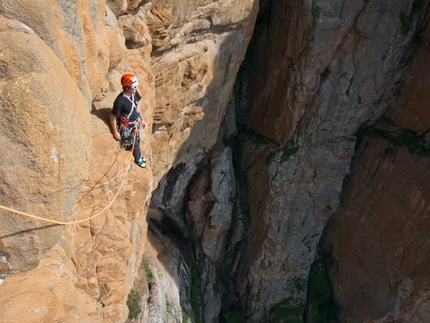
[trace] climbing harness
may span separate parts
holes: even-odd
[[[133,142],[133,138],[134,134],[133,132],[137,132],[136,139],[138,142],[140,139],[139,132],[141,125],[139,117],[136,120],[130,121],[130,117],[136,108],[137,107],[135,101],[134,92],[129,99],[124,93],[123,96],[129,100],[132,104],[132,108],[127,116],[121,116],[117,122],[118,131],[121,137],[121,145],[127,150],[131,150]]]
[[[89,217],[80,220],[67,222],[54,220],[45,218],[28,213],[24,212],[11,208],[5,206],[0,204],[0,209],[16,214],[39,220],[50,223],[61,225],[70,225],[77,224],[88,221],[96,217],[102,213],[113,204],[114,200],[116,199],[124,184],[127,177],[128,171],[126,170],[125,174],[119,187],[117,191],[114,196],[108,204],[95,214]],[[133,153],[134,147],[136,140],[136,131],[134,137],[132,144],[131,150]],[[132,158],[130,158],[126,169],[129,169],[129,167],[131,164]],[[133,154],[131,154],[131,157],[133,157]],[[73,213],[72,212],[69,216]]]

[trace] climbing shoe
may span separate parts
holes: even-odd
[[[146,167],[146,160],[142,155],[137,162],[136,160],[135,162],[139,167],[144,168]]]

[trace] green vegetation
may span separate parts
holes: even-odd
[[[430,151],[428,147],[424,145],[425,141],[421,137],[417,136],[414,132],[410,131],[405,131],[401,134],[398,135],[378,130],[375,130],[375,134],[381,138],[389,142],[393,145],[397,147],[399,146],[407,148],[411,154],[416,154],[420,156],[428,155]]]
[[[141,312],[140,303],[140,296],[138,292],[136,291],[130,291],[127,298],[127,302],[126,302],[129,309],[129,313],[128,318],[131,319],[136,319],[142,311]]]
[[[266,137],[257,133],[251,132],[250,131],[247,133],[249,138],[252,140],[255,145],[259,146],[268,144],[271,141]]]
[[[346,95],[348,95],[349,97],[350,89],[354,81],[354,76],[352,76],[349,81],[349,85],[347,90],[346,91]]]
[[[356,141],[356,137],[352,136],[348,136],[347,138],[346,136],[346,140],[349,142],[355,142]]]
[[[293,281],[294,286],[296,290],[296,291],[300,292],[304,292],[306,289],[306,279],[305,279],[301,277],[296,277]]]
[[[294,146],[289,148],[290,147],[285,148],[283,154],[281,155],[280,162],[281,164],[287,161],[288,161],[288,159],[298,151],[299,147],[298,146]]]
[[[309,319],[309,323],[330,323],[335,319],[339,311],[338,306],[334,303],[333,296],[333,291],[327,269],[325,264],[326,258],[320,258],[312,264],[309,277],[308,288],[308,303],[310,316]]]
[[[402,32],[404,35],[408,35],[412,28],[414,16],[420,12],[424,7],[425,1],[423,0],[415,0],[413,3],[411,11],[408,17],[405,12],[401,11],[400,11],[399,15],[399,19],[401,23],[402,27]]]
[[[392,121],[392,120],[385,116],[380,119],[381,124],[389,125],[396,130],[394,131],[386,131],[379,128],[370,129],[370,133],[372,133],[377,136],[387,141],[391,144],[396,147],[404,147],[408,149],[411,154],[415,154],[421,156],[425,156],[430,154],[430,148],[426,145],[426,141],[422,137],[417,135],[414,131],[410,130],[406,130],[401,128]]]
[[[297,305],[294,298],[290,297],[273,306],[269,313],[267,323],[303,323],[303,319],[304,309],[305,308],[304,303],[300,302],[299,301]]]
[[[167,299],[166,300],[166,312],[171,312],[173,308],[173,306],[171,302]]]
[[[196,266],[191,267],[191,274],[192,280],[190,290],[190,303],[194,313],[196,323],[202,323],[202,298],[201,289],[202,291],[201,284],[200,275]]]
[[[298,148],[297,144],[292,141],[287,144],[287,145],[283,150],[282,154],[280,158],[280,163],[282,164],[287,161],[288,161],[291,156],[298,152],[299,146]],[[280,150],[276,150],[271,152],[267,154],[266,159],[266,163],[269,165],[279,151]]]
[[[269,152],[271,153],[267,154],[266,159],[266,163],[269,165],[275,156],[277,152],[278,151],[272,151],[274,152]]]
[[[423,0],[415,0],[412,6],[411,12],[411,16],[413,16],[421,11],[424,7],[425,1]]]
[[[151,269],[149,265],[145,263],[144,266],[145,271],[147,279],[147,283],[149,284],[152,283],[154,277]]]
[[[224,289],[222,284],[220,282],[216,284],[213,284],[212,286],[213,292],[215,296],[219,296],[223,294],[224,293]]]
[[[228,316],[227,323],[242,323],[243,321],[242,315],[242,311],[239,309],[235,309],[235,310],[231,312]]]
[[[282,164],[287,161],[288,161],[291,156],[298,152],[299,148],[297,144],[292,140],[283,148],[282,149],[282,154],[280,158],[280,164]],[[280,148],[276,150],[272,151],[266,155],[266,161],[267,165],[271,165],[270,164],[274,158],[280,151]]]
[[[272,182],[273,182],[277,179],[278,175],[278,168],[272,178]]]
[[[419,156],[426,156],[430,155],[430,150],[429,143],[424,138],[424,136],[418,136],[414,131],[401,128],[386,116],[382,116],[374,125],[361,128],[357,134],[357,140],[360,141],[365,137],[376,136],[388,142],[395,147],[406,147],[410,153]],[[387,151],[393,152],[393,149],[387,149]]]
[[[320,16],[320,12],[321,10],[319,6],[313,6],[312,9],[312,15],[314,19],[314,20],[318,20]]]
[[[398,16],[402,26],[402,32],[404,36],[408,35],[412,28],[412,24],[413,20],[411,16],[406,15],[403,11],[400,11],[399,16]]]
[[[182,309],[182,322],[185,323],[191,323],[191,319],[189,313],[186,311]]]
[[[228,200],[229,204],[234,204],[236,200],[235,193],[232,191],[231,190]]]
[[[218,140],[213,147],[213,150],[216,152],[222,152],[224,148],[224,142],[223,144],[222,140],[219,140],[218,138]]]

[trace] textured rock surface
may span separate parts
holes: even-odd
[[[325,247],[332,255],[334,262],[330,269],[336,300],[342,307],[341,317],[344,322],[425,322],[429,316],[428,285],[428,259],[425,255],[429,252],[427,233],[430,225],[428,220],[430,192],[428,182],[429,156],[424,138],[390,125],[379,126],[379,135],[386,140],[370,136],[361,144],[342,198],[344,202],[340,210],[333,218],[327,230],[328,236],[325,240]],[[428,59],[426,42],[428,38],[428,16],[422,22],[423,30],[421,35],[424,46],[420,46],[403,90],[398,100],[388,110],[388,115],[400,125],[413,130],[419,135],[428,131],[430,118],[424,107],[428,95],[425,86],[427,80],[425,76]]]
[[[89,161],[90,148],[86,139],[90,134],[90,124],[86,101],[59,59],[54,55],[50,48],[27,27],[15,20],[0,17],[0,35],[2,45],[0,55],[0,91],[1,113],[4,123],[0,130],[1,158],[0,162],[1,186],[1,201],[11,207],[43,217],[59,221],[67,221],[72,211],[80,185],[87,176]],[[0,248],[10,268],[2,273],[18,272],[35,267],[43,254],[57,242],[61,233],[61,227],[54,227],[44,222],[32,220],[6,212],[1,211]],[[61,85],[62,91],[53,90]]]
[[[57,4],[47,10],[32,10],[39,5],[23,7],[23,3],[3,1],[0,9],[17,18],[26,20],[31,27],[11,18],[1,18],[1,110],[7,121],[1,132],[2,150],[2,203],[32,213],[61,221],[84,219],[106,210],[89,222],[65,227],[53,227],[41,221],[30,220],[1,211],[1,301],[0,322],[18,321],[49,322],[60,321],[77,322],[126,321],[128,313],[126,302],[128,293],[139,269],[146,235],[145,209],[152,187],[152,174],[150,168],[143,170],[132,164],[129,152],[119,151],[118,143],[112,139],[108,118],[113,99],[120,90],[119,79],[122,72],[134,69],[141,81],[140,91],[146,93],[142,103],[148,123],[147,131],[142,133],[142,150],[148,155],[154,93],[151,89],[150,71],[148,57],[151,47],[125,52],[124,37],[116,19],[102,1],[89,8],[84,4]],[[60,21],[49,16],[58,8],[64,15]],[[37,268],[16,275],[9,276],[36,266]],[[117,70],[108,71],[108,65],[115,65]],[[67,29],[70,23],[77,28],[73,30]],[[95,99],[91,110],[90,102]]]
[[[211,159],[211,169],[210,178],[205,177],[209,174],[203,173],[192,187],[190,194],[190,201],[188,205],[192,219],[193,225],[196,231],[195,234],[201,241],[202,248],[208,258],[214,263],[222,263],[227,240],[227,234],[231,224],[234,199],[236,192],[234,171],[232,165],[232,156],[231,149],[228,147],[219,152],[215,152]]]
[[[270,317],[280,303],[293,313],[305,304],[307,283],[310,265],[314,259],[318,242],[326,221],[337,209],[343,180],[349,171],[350,160],[353,155],[356,131],[363,122],[370,122],[379,117],[394,100],[412,53],[410,45],[412,34],[404,35],[399,17],[400,11],[411,12],[411,3],[405,0],[392,3],[389,11],[381,9],[382,3],[374,2],[316,1],[312,7],[298,2],[287,5],[275,2],[262,3],[261,22],[256,27],[252,73],[260,76],[253,83],[247,119],[254,130],[281,145],[276,147],[267,141],[256,145],[256,139],[243,139],[254,144],[246,145],[242,163],[246,169],[249,188],[251,221],[250,234],[240,268],[240,291],[250,322],[257,322]],[[300,37],[292,36],[299,30]],[[276,46],[263,46],[263,44],[276,44]]]
[[[151,188],[152,178],[149,170],[143,170],[131,163],[130,153],[118,150],[118,144],[111,139],[111,134],[106,125],[108,118],[108,110],[103,109],[92,118],[93,137],[92,144],[92,158],[88,169],[89,175],[82,187],[79,195],[76,199],[77,203],[71,221],[93,216],[108,206],[119,192],[114,202],[105,212],[89,221],[81,224],[67,227],[63,232],[58,242],[40,261],[38,268],[15,276],[7,277],[0,287],[2,304],[21,303],[19,313],[13,309],[18,305],[11,306],[10,311],[0,311],[0,320],[6,322],[13,317],[19,322],[24,315],[29,321],[48,321],[65,320],[75,322],[125,321],[127,317],[125,303],[128,292],[139,266],[143,251],[144,236],[146,236],[145,207]],[[39,297],[35,304],[31,299],[36,291]],[[38,306],[41,310],[35,311]]]
[[[198,2],[184,1],[168,4],[160,2],[147,12],[147,21],[152,37],[156,61],[154,65],[155,82],[157,102],[154,112],[154,153],[158,161],[153,170],[157,179],[174,165],[183,163],[192,168],[202,158],[202,154],[215,144],[220,125],[225,114],[227,103],[230,97],[236,73],[241,63],[252,33],[258,7],[256,2],[248,0]]]
[[[428,77],[430,68],[428,63],[430,59],[430,50],[428,45],[430,42],[430,28],[428,27],[429,15],[428,10],[421,24],[422,31],[419,35],[417,41],[419,45],[417,51],[415,60],[410,73],[406,79],[405,86],[399,98],[394,105],[390,106],[388,110],[388,116],[401,126],[415,131],[420,135],[424,133],[430,129],[430,111],[428,108],[430,100],[430,94],[428,90],[430,81]]]
[[[120,192],[114,203],[102,214],[89,222],[65,228],[61,227],[40,231],[44,241],[33,241],[36,233],[23,234],[24,225],[11,220],[11,230],[2,233],[1,274],[12,274],[38,265],[37,269],[2,279],[2,303],[6,305],[6,298],[25,305],[19,311],[2,311],[1,320],[20,320],[22,316],[35,321],[125,321],[128,313],[125,301],[135,278],[142,284],[132,287],[141,293],[142,319],[159,320],[176,322],[181,316],[181,305],[187,307],[187,302],[179,299],[188,286],[182,270],[178,279],[171,280],[168,261],[159,262],[156,251],[146,244],[145,203],[156,184],[176,161],[183,144],[190,137],[192,125],[206,117],[194,134],[195,142],[191,141],[180,157],[195,168],[194,156],[202,155],[215,142],[235,77],[251,35],[257,7],[254,1],[241,1],[217,3],[141,3],[137,1],[96,1],[90,5],[86,2],[56,2],[46,9],[40,1],[28,6],[26,1],[3,1],[0,5],[1,12],[16,19],[3,19],[4,46],[8,37],[25,35],[11,46],[1,47],[3,54],[2,83],[6,88],[10,64],[17,57],[27,58],[30,52],[49,67],[45,83],[56,89],[53,99],[43,92],[43,82],[35,77],[30,95],[41,94],[39,106],[31,107],[30,96],[18,96],[13,100],[3,91],[2,109],[6,113],[24,100],[29,100],[23,108],[32,112],[33,118],[38,107],[48,104],[57,107],[50,119],[58,129],[50,130],[60,142],[53,147],[58,151],[35,151],[51,158],[64,158],[63,173],[58,174],[48,169],[42,174],[27,167],[48,182],[50,173],[57,181],[53,186],[41,188],[39,194],[51,196],[53,192],[65,190],[68,194],[57,205],[49,204],[56,212],[48,216],[62,220],[73,210],[72,220],[84,218],[98,211]],[[150,166],[154,165],[156,177],[152,179],[151,167],[143,171],[131,166],[128,177],[121,186],[128,163],[128,153],[118,151],[109,131],[108,115],[113,99],[120,90],[119,83],[120,74],[132,70],[140,80],[139,90],[144,96],[142,104],[147,125],[141,148],[146,154]],[[39,274],[42,280],[38,285],[39,304],[45,304],[47,310],[32,312],[35,305],[27,300],[34,294],[27,291]],[[143,253],[156,274],[148,289],[140,262]],[[35,133],[39,129],[27,123],[25,129],[37,149],[44,149]],[[27,249],[33,258],[19,250],[9,248],[5,245],[16,243],[21,236],[21,245],[36,249]],[[30,46],[25,53],[16,45],[28,38],[38,45],[37,51]],[[23,63],[41,72],[45,66],[37,61],[23,59]],[[22,193],[23,199],[39,201],[39,196],[30,191]],[[21,268],[10,257],[11,253],[30,264]],[[8,205],[16,198],[4,193],[1,201]],[[6,167],[13,159],[10,154],[1,160]],[[27,209],[37,214],[38,208],[30,204]],[[15,144],[5,137],[5,148]],[[11,192],[15,189],[9,184],[1,188]],[[157,126],[151,139],[153,119]],[[67,92],[76,93],[71,102]],[[26,72],[16,65],[17,74]],[[90,139],[90,125],[93,131],[92,146]],[[188,155],[187,149],[195,151],[195,155]],[[11,114],[12,121],[20,116]],[[94,115],[90,123],[90,109]],[[39,178],[32,178],[32,184]]]
[[[32,1],[24,0],[4,0],[0,5],[0,9],[4,14],[12,17],[30,27],[51,49],[64,64],[68,72],[72,77],[89,105],[96,94],[100,93],[105,82],[105,75],[110,63],[109,37],[106,31],[106,13],[108,9],[105,4],[105,0],[96,0],[91,3],[81,0],[72,2],[64,0],[58,1],[49,1],[50,6],[43,0]]]
[[[251,215],[250,238],[245,248],[244,256],[240,265],[241,289],[242,298],[247,300],[249,308],[249,322],[262,322],[264,314],[270,307],[286,299],[291,299],[291,308],[302,307],[306,299],[307,281],[310,265],[314,260],[317,244],[326,220],[338,206],[343,177],[349,172],[349,161],[353,152],[350,141],[341,139],[323,147],[299,147],[295,149],[279,149],[266,151],[252,143],[245,146],[246,153],[243,157],[249,188],[249,196]]]
[[[390,117],[402,126],[428,136],[427,81],[428,52],[427,1],[395,0],[388,4],[380,1],[323,0],[278,2],[245,0],[145,2],[137,0],[55,1],[2,0],[0,4],[0,109],[8,127],[0,129],[0,203],[61,220],[80,219],[105,211],[88,222],[66,227],[52,227],[0,212],[0,321],[73,322],[125,322],[130,312],[140,322],[217,322],[302,321],[310,267],[316,256],[317,245],[328,218],[335,213],[327,244],[338,261],[331,268],[336,298],[344,309],[339,316],[346,322],[425,321],[428,317],[428,261],[426,257],[428,222],[428,157],[418,157],[393,142],[377,139],[363,142],[345,196],[346,205],[337,212],[344,178],[349,173],[358,129],[364,123],[376,121],[387,109]],[[109,130],[108,117],[112,102],[120,90],[120,74],[130,71],[137,74],[147,128],[143,131],[141,148],[148,160],[148,169],[140,169],[130,162],[130,153],[120,150]],[[234,88],[235,79],[254,29],[258,6],[261,7],[251,51],[251,71],[247,61]],[[417,58],[403,89],[402,85],[417,45]],[[373,223],[357,232],[355,218]],[[352,231],[350,239],[345,238],[343,229]],[[127,295],[137,296],[132,303]]]
[[[199,183],[195,190],[207,189],[208,196],[199,191],[190,203],[191,215],[196,226],[190,230],[183,205],[188,205],[187,186],[201,166],[201,162],[217,140],[220,126],[226,112],[236,75],[243,58],[252,33],[258,7],[256,1],[235,1],[193,2],[183,1],[179,4],[156,3],[150,10],[144,5],[139,11],[145,13],[152,39],[154,62],[156,101],[154,112],[153,142],[154,168],[154,179],[159,185],[152,199],[152,210],[149,214],[158,238],[177,245],[181,253],[168,255],[172,264],[182,263],[182,288],[181,305],[196,321],[217,322],[221,303],[219,277],[214,262],[222,263],[230,220],[229,208],[233,207],[226,190],[217,192],[216,183],[224,185],[232,180],[223,181],[221,171],[230,174],[231,168],[224,161],[220,168]],[[215,181],[208,185],[207,179]],[[193,229],[197,236],[190,234]]]
[[[428,236],[430,224],[427,218],[430,208],[428,202],[430,198],[429,177],[430,156],[411,155],[407,148],[400,146],[396,148],[386,141],[378,138],[364,140],[362,144],[343,195],[342,207],[332,220],[328,231],[327,250],[331,252],[334,262],[330,269],[336,300],[342,308],[341,322],[361,322],[372,319],[378,319],[391,312],[391,317],[401,322],[410,322],[408,318],[420,312],[428,313],[428,302],[429,282],[428,269],[430,265],[428,255],[430,247]]]
[[[381,2],[351,1],[335,1],[317,1],[310,5],[304,1],[294,1],[286,4],[274,1],[262,6],[262,23],[258,25],[253,46],[256,51],[253,64],[253,73],[260,76],[254,81],[248,117],[253,129],[278,143],[284,144],[288,142],[305,113],[312,121],[312,125],[306,130],[324,139],[327,133],[333,136],[340,133],[326,127],[336,127],[337,121],[342,122],[343,134],[350,135],[363,122],[376,116],[386,107],[384,100],[393,100],[383,95],[394,85],[392,81],[398,71],[400,60],[406,52],[403,46],[409,42],[411,35],[404,36],[398,16],[401,11],[408,13],[411,9],[411,1],[396,1],[390,4],[390,10],[384,10],[385,4]],[[309,112],[307,105],[315,106]],[[375,107],[374,105],[378,100],[383,100]]]

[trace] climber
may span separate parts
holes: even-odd
[[[134,161],[139,167],[146,168],[146,160],[142,155],[140,151],[140,137],[139,133],[141,128],[145,128],[145,122],[141,115],[141,110],[139,102],[141,98],[141,96],[137,90],[138,80],[133,74],[128,73],[123,75],[121,79],[121,83],[123,90],[117,97],[114,102],[110,117],[110,122],[113,133],[113,138],[118,141],[121,141],[121,145],[128,150],[132,149],[134,140],[134,147],[133,151]]]

